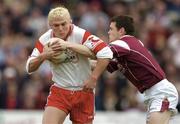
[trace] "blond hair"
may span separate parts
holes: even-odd
[[[71,19],[70,14],[67,8],[66,8],[62,6],[58,7],[57,7],[51,10],[48,15],[48,21],[52,20],[56,18],[60,18],[58,17],[63,18],[61,17],[65,18],[72,20]]]

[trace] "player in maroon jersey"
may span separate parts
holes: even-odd
[[[148,112],[147,119],[147,124],[168,124],[171,116],[172,116],[177,112],[176,108],[178,101],[178,94],[176,89],[174,85],[167,80],[163,70],[161,68],[157,62],[150,53],[140,40],[134,37],[134,33],[133,18],[126,16],[116,16],[111,19],[109,34],[109,46],[113,52],[113,60],[108,64],[107,70],[111,73],[118,70],[129,80],[133,83],[133,84],[140,92],[144,94],[145,98],[145,102],[147,105]],[[94,82],[87,81],[84,87],[87,88],[91,88],[95,87]]]

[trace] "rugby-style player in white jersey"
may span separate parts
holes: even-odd
[[[46,32],[40,37],[35,46],[31,55],[27,61],[26,68],[28,73],[31,73],[37,70],[39,67],[45,60],[49,62],[52,72],[52,79],[54,83],[51,87],[44,113],[43,118],[43,124],[63,124],[64,121],[67,115],[70,114],[70,120],[75,124],[92,124],[94,116],[94,92],[90,89],[83,89],[84,83],[86,81],[92,82],[97,80],[97,79],[104,70],[112,57],[112,52],[105,42],[104,42],[97,37],[93,35],[85,30],[74,25],[72,23],[70,15],[68,11],[65,7],[58,7],[53,9],[49,12],[48,19],[51,29]],[[78,53],[78,44],[83,44],[86,49],[87,47],[94,53],[98,61],[96,68],[91,73],[91,68],[89,60],[84,52]],[[68,48],[62,48],[61,44],[57,41],[64,41],[69,43]],[[64,54],[64,59],[60,61],[57,56],[63,52]]]

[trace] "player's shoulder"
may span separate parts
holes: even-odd
[[[78,26],[74,25],[73,26],[73,31],[75,34],[79,34],[83,35],[86,31],[86,30]]]
[[[90,33],[84,29],[78,26],[74,25],[73,26],[73,31],[71,36],[69,37],[73,37],[71,38],[75,40],[75,42],[77,42],[81,43],[88,38],[91,34],[92,33]]]
[[[130,50],[130,48],[128,44],[129,43],[127,43],[124,41],[119,39],[117,40],[113,41],[109,44],[111,45],[115,45],[126,49]]]
[[[120,38],[120,39],[124,41],[132,43],[133,41],[133,43],[136,42],[134,43],[138,42],[142,44],[142,43],[137,37],[130,35],[125,35]]]
[[[52,33],[52,29],[47,30],[44,34],[42,34],[39,39],[39,40],[42,44],[46,44],[47,41],[51,38],[53,34]]]

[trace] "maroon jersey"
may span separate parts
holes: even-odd
[[[141,41],[134,37],[132,36],[126,35],[117,40],[110,43],[110,47],[113,52],[113,58],[114,58],[109,64],[107,68],[108,71],[112,73],[114,71],[118,70],[118,69],[124,74],[126,78],[132,82],[138,89],[141,93],[145,90],[149,88],[160,81],[165,78],[165,75],[163,71],[157,62],[152,56],[150,52],[145,48]]]

